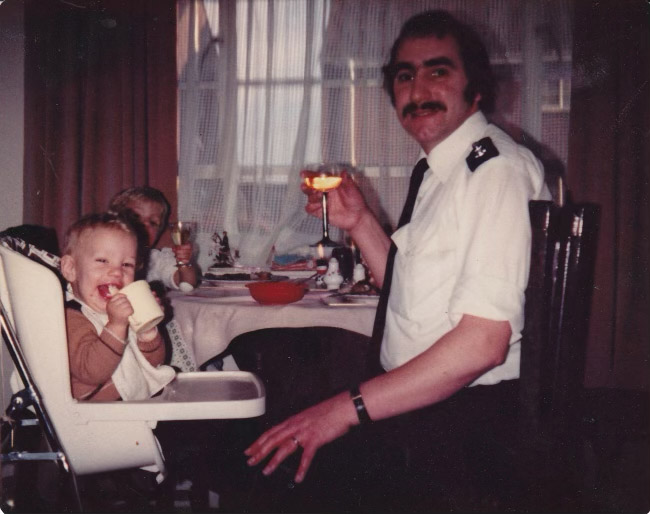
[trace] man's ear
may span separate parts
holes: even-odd
[[[65,255],[61,258],[60,265],[60,269],[63,276],[68,282],[74,282],[76,278],[76,268],[74,258],[70,255]]]
[[[476,93],[474,101],[474,104],[478,110],[478,107],[482,99],[482,95],[480,93]]]

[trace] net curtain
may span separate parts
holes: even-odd
[[[445,8],[477,28],[486,42],[501,82],[501,94],[494,120],[532,148],[547,162],[552,190],[566,163],[567,106],[562,106],[562,98],[551,98],[558,113],[543,107],[554,94],[541,79],[553,74],[562,79],[562,65],[571,66],[571,14],[568,1],[522,2],[511,0],[462,1],[329,0],[241,0],[220,2],[216,0],[181,0],[178,5],[178,56],[180,125],[179,210],[182,217],[198,222],[199,263],[204,268],[212,263],[211,234],[227,231],[232,247],[239,249],[244,264],[264,266],[273,247],[281,254],[320,240],[321,222],[305,214],[298,173],[304,163],[326,161],[351,163],[359,172],[358,181],[369,203],[389,231],[394,227],[406,192],[409,172],[420,149],[402,130],[387,96],[381,88],[381,68],[403,22],[410,16],[427,9]],[[333,238],[344,241],[346,235],[332,230]]]

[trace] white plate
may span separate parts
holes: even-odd
[[[316,273],[316,269],[310,269],[308,270],[273,270],[272,273],[279,273],[287,276],[291,279],[296,279],[307,278],[311,277]]]
[[[249,273],[252,271],[259,271],[260,268],[253,269],[248,267],[209,267],[206,272],[212,273],[218,275],[230,274],[241,273]]]
[[[218,287],[244,287],[248,284],[257,282],[278,281],[288,280],[289,277],[284,275],[273,275],[271,279],[255,279],[239,280],[217,279],[203,278],[201,284],[207,286]]]
[[[379,297],[378,295],[365,295],[343,294],[333,294],[321,298],[321,301],[327,305],[333,307],[371,306],[375,307],[378,305]]]
[[[206,279],[202,279],[201,285],[205,286],[214,287],[222,287],[226,286],[233,287],[243,287],[247,284],[256,281],[254,280],[224,280]]]

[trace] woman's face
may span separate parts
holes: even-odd
[[[157,203],[145,200],[134,200],[129,203],[127,207],[136,214],[143,225],[146,231],[148,238],[148,247],[153,248],[157,242],[163,219],[163,207]]]

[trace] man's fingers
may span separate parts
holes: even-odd
[[[312,461],[316,452],[316,450],[309,447],[303,447],[303,451],[298,469],[294,479],[296,483],[301,483],[304,479],[310,467]]]
[[[288,456],[295,452],[299,448],[299,444],[297,444],[295,438],[287,438],[284,442],[278,445],[274,455],[261,472],[266,475],[273,473],[279,464]]]

